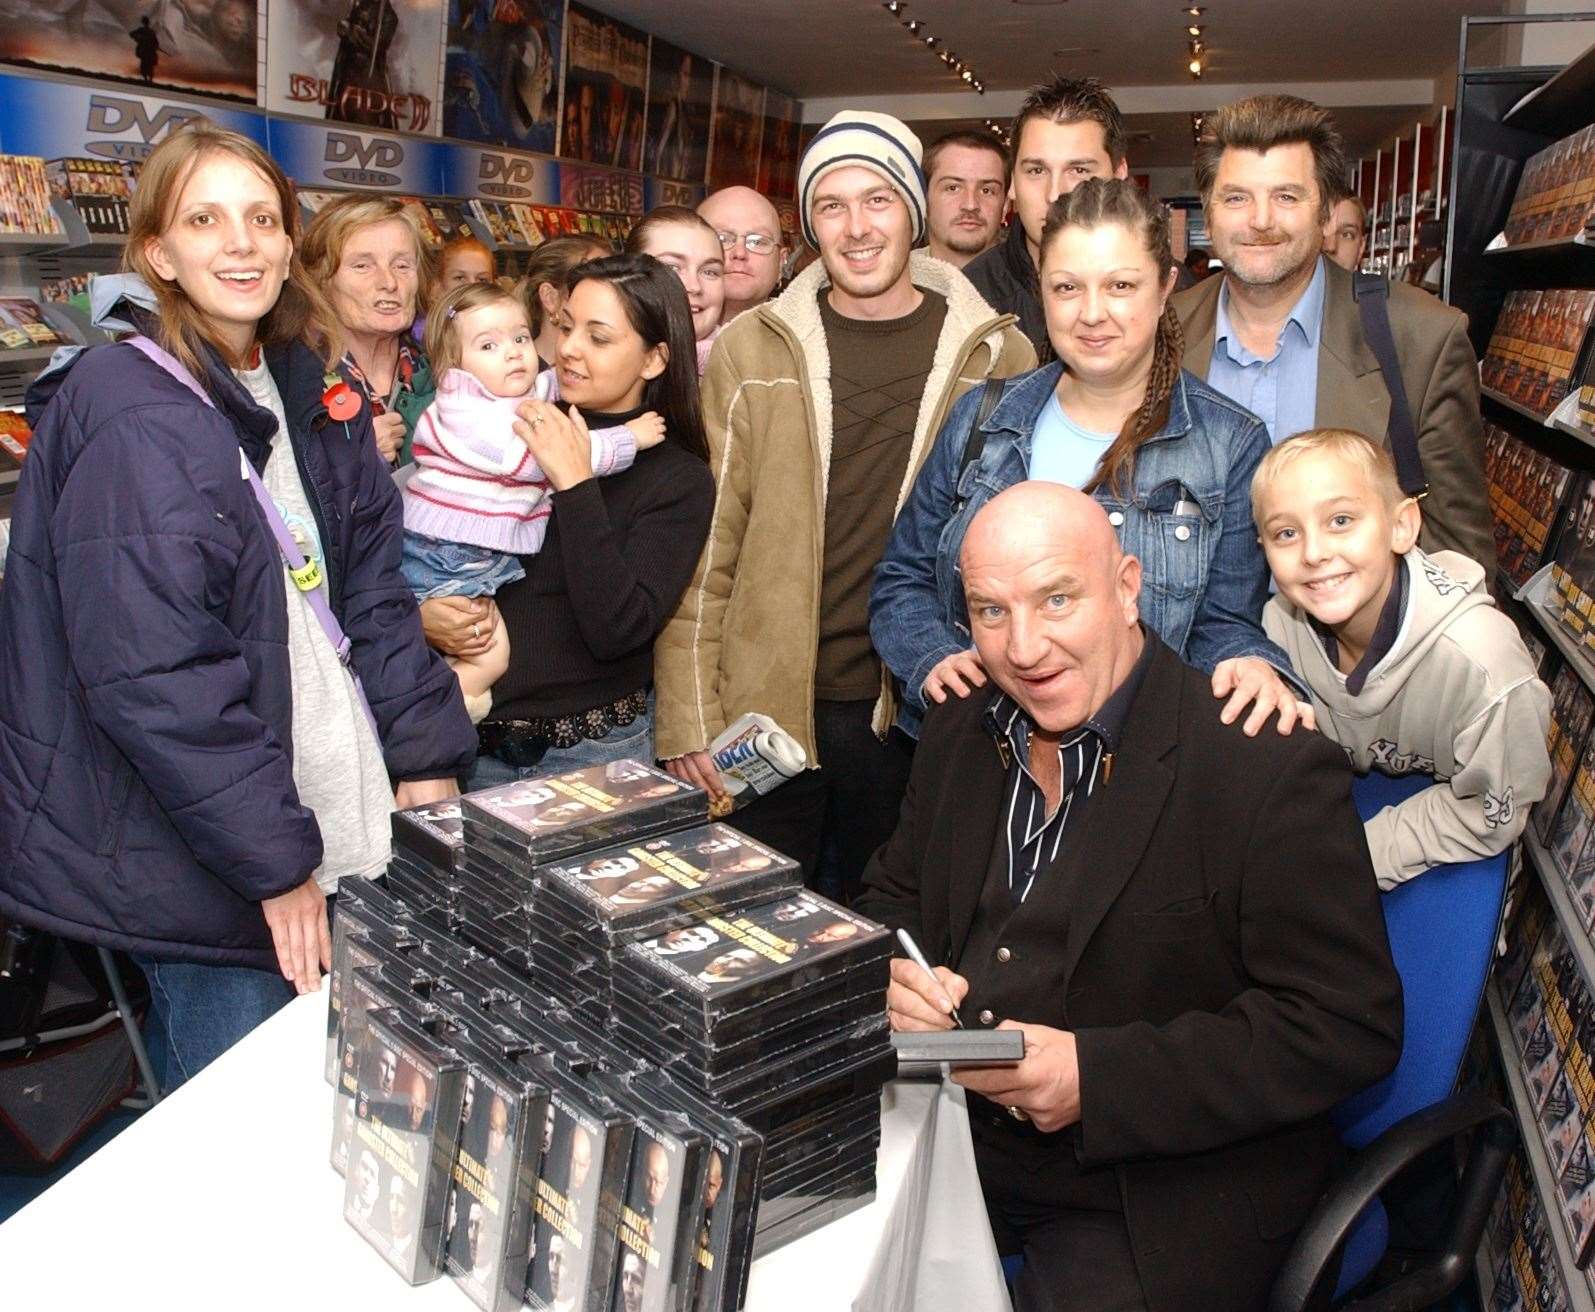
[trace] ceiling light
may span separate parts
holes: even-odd
[[[1192,57],[1199,57],[1205,52],[1205,45],[1200,39],[1189,41],[1189,52]]]
[[[1202,36],[1202,27],[1193,23],[1186,28],[1188,33],[1192,38]]]
[[[1185,7],[1184,12],[1192,18],[1198,18],[1205,12],[1204,7],[1195,5]]]
[[[915,19],[908,20],[903,24],[911,34],[917,35],[924,25],[922,20]]]
[[[887,11],[895,16],[900,13],[907,7],[903,0],[883,0],[883,6]]]
[[[939,38],[933,35],[928,34],[922,38],[925,45],[929,48],[933,48],[939,44]]]

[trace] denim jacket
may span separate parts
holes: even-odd
[[[1140,618],[1185,660],[1208,672],[1228,657],[1255,656],[1267,661],[1294,683],[1287,657],[1261,631],[1261,612],[1268,598],[1269,573],[1251,517],[1249,482],[1270,444],[1262,421],[1183,370],[1172,394],[1168,421],[1135,454],[1130,499],[1120,499],[1104,487],[1093,493],[1114,524],[1124,549],[1143,564]],[[1063,371],[1055,362],[1009,381],[1003,396],[984,426],[985,444],[979,460],[959,475],[969,431],[979,408],[981,388],[972,389],[951,411],[898,518],[870,595],[871,633],[875,649],[904,687],[899,726],[915,736],[925,707],[923,681],[939,661],[972,645],[958,562],[966,528],[987,500],[1028,476],[1033,430]]]

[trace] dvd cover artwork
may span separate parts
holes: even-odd
[[[624,760],[569,772],[519,781],[465,795],[462,804],[468,843],[473,828],[481,828],[540,865],[580,851],[704,822],[707,817],[707,793],[640,762]]]
[[[623,1173],[628,1168],[634,1125],[603,1097],[582,1088],[573,1078],[551,1078],[549,1106],[528,1257],[527,1304],[540,1312],[573,1312],[605,1306],[613,1277],[616,1232],[612,1223],[606,1235],[601,1221],[601,1195],[607,1186],[616,1200],[624,1186]]]
[[[470,1043],[450,1040],[468,1063],[461,1115],[461,1130],[449,1198],[446,1264],[450,1275],[483,1312],[511,1312],[523,1304],[527,1263],[522,1258],[528,1243],[540,1156],[540,1138],[548,1104],[548,1089]]]
[[[630,946],[616,960],[617,973],[622,964],[708,1013],[722,1013],[757,1004],[857,968],[879,964],[881,994],[886,988],[885,962],[889,954],[890,933],[881,926],[807,891],[723,917],[710,916],[694,926]]]
[[[457,1149],[464,1087],[464,1063],[410,1023],[395,1009],[378,1010],[367,1016],[345,1204],[346,1218],[410,1285],[434,1280],[441,1271],[446,1190]]]
[[[356,1101],[366,1036],[366,1016],[375,1009],[397,1009],[417,1023],[425,1023],[432,1013],[432,1007],[409,989],[406,976],[395,976],[377,965],[354,968],[344,979],[344,1004],[341,1008],[337,1040],[339,1063],[334,1089],[334,1121],[330,1160],[335,1171],[341,1175],[346,1173],[354,1127]]]
[[[633,1105],[637,1123],[624,1202],[618,1219],[619,1259],[611,1312],[685,1312],[693,1285],[696,1240],[703,1216],[702,1190],[705,1166],[705,1135],[691,1127],[684,1116],[655,1113],[638,1103]]]

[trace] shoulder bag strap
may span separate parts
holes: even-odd
[[[1429,491],[1418,443],[1418,438],[1400,369],[1388,313],[1389,284],[1381,275],[1369,273],[1355,273],[1353,287],[1365,339],[1375,355],[1391,402],[1387,435],[1401,488],[1406,495],[1422,499]]]
[[[964,476],[970,467],[980,460],[985,444],[984,425],[994,411],[1004,392],[1006,379],[1000,378],[987,378],[982,385],[982,393],[976,412],[966,436],[964,448],[955,484],[955,511],[961,508],[966,499],[958,495],[957,491],[962,485]]]
[[[323,576],[318,562],[304,556],[256,471],[240,446],[240,464],[294,583],[305,597],[324,634],[353,681],[358,698],[380,749],[382,738],[359,677],[351,662],[351,642],[327,602]],[[212,409],[216,409],[215,402],[180,361],[147,336],[136,335],[125,341],[166,371]]]

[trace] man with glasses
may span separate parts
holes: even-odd
[[[711,194],[698,207],[698,214],[715,229],[725,253],[725,279],[726,296],[722,325],[768,300],[779,280],[784,252],[779,216],[773,204],[759,192],[744,186],[731,186]]]

